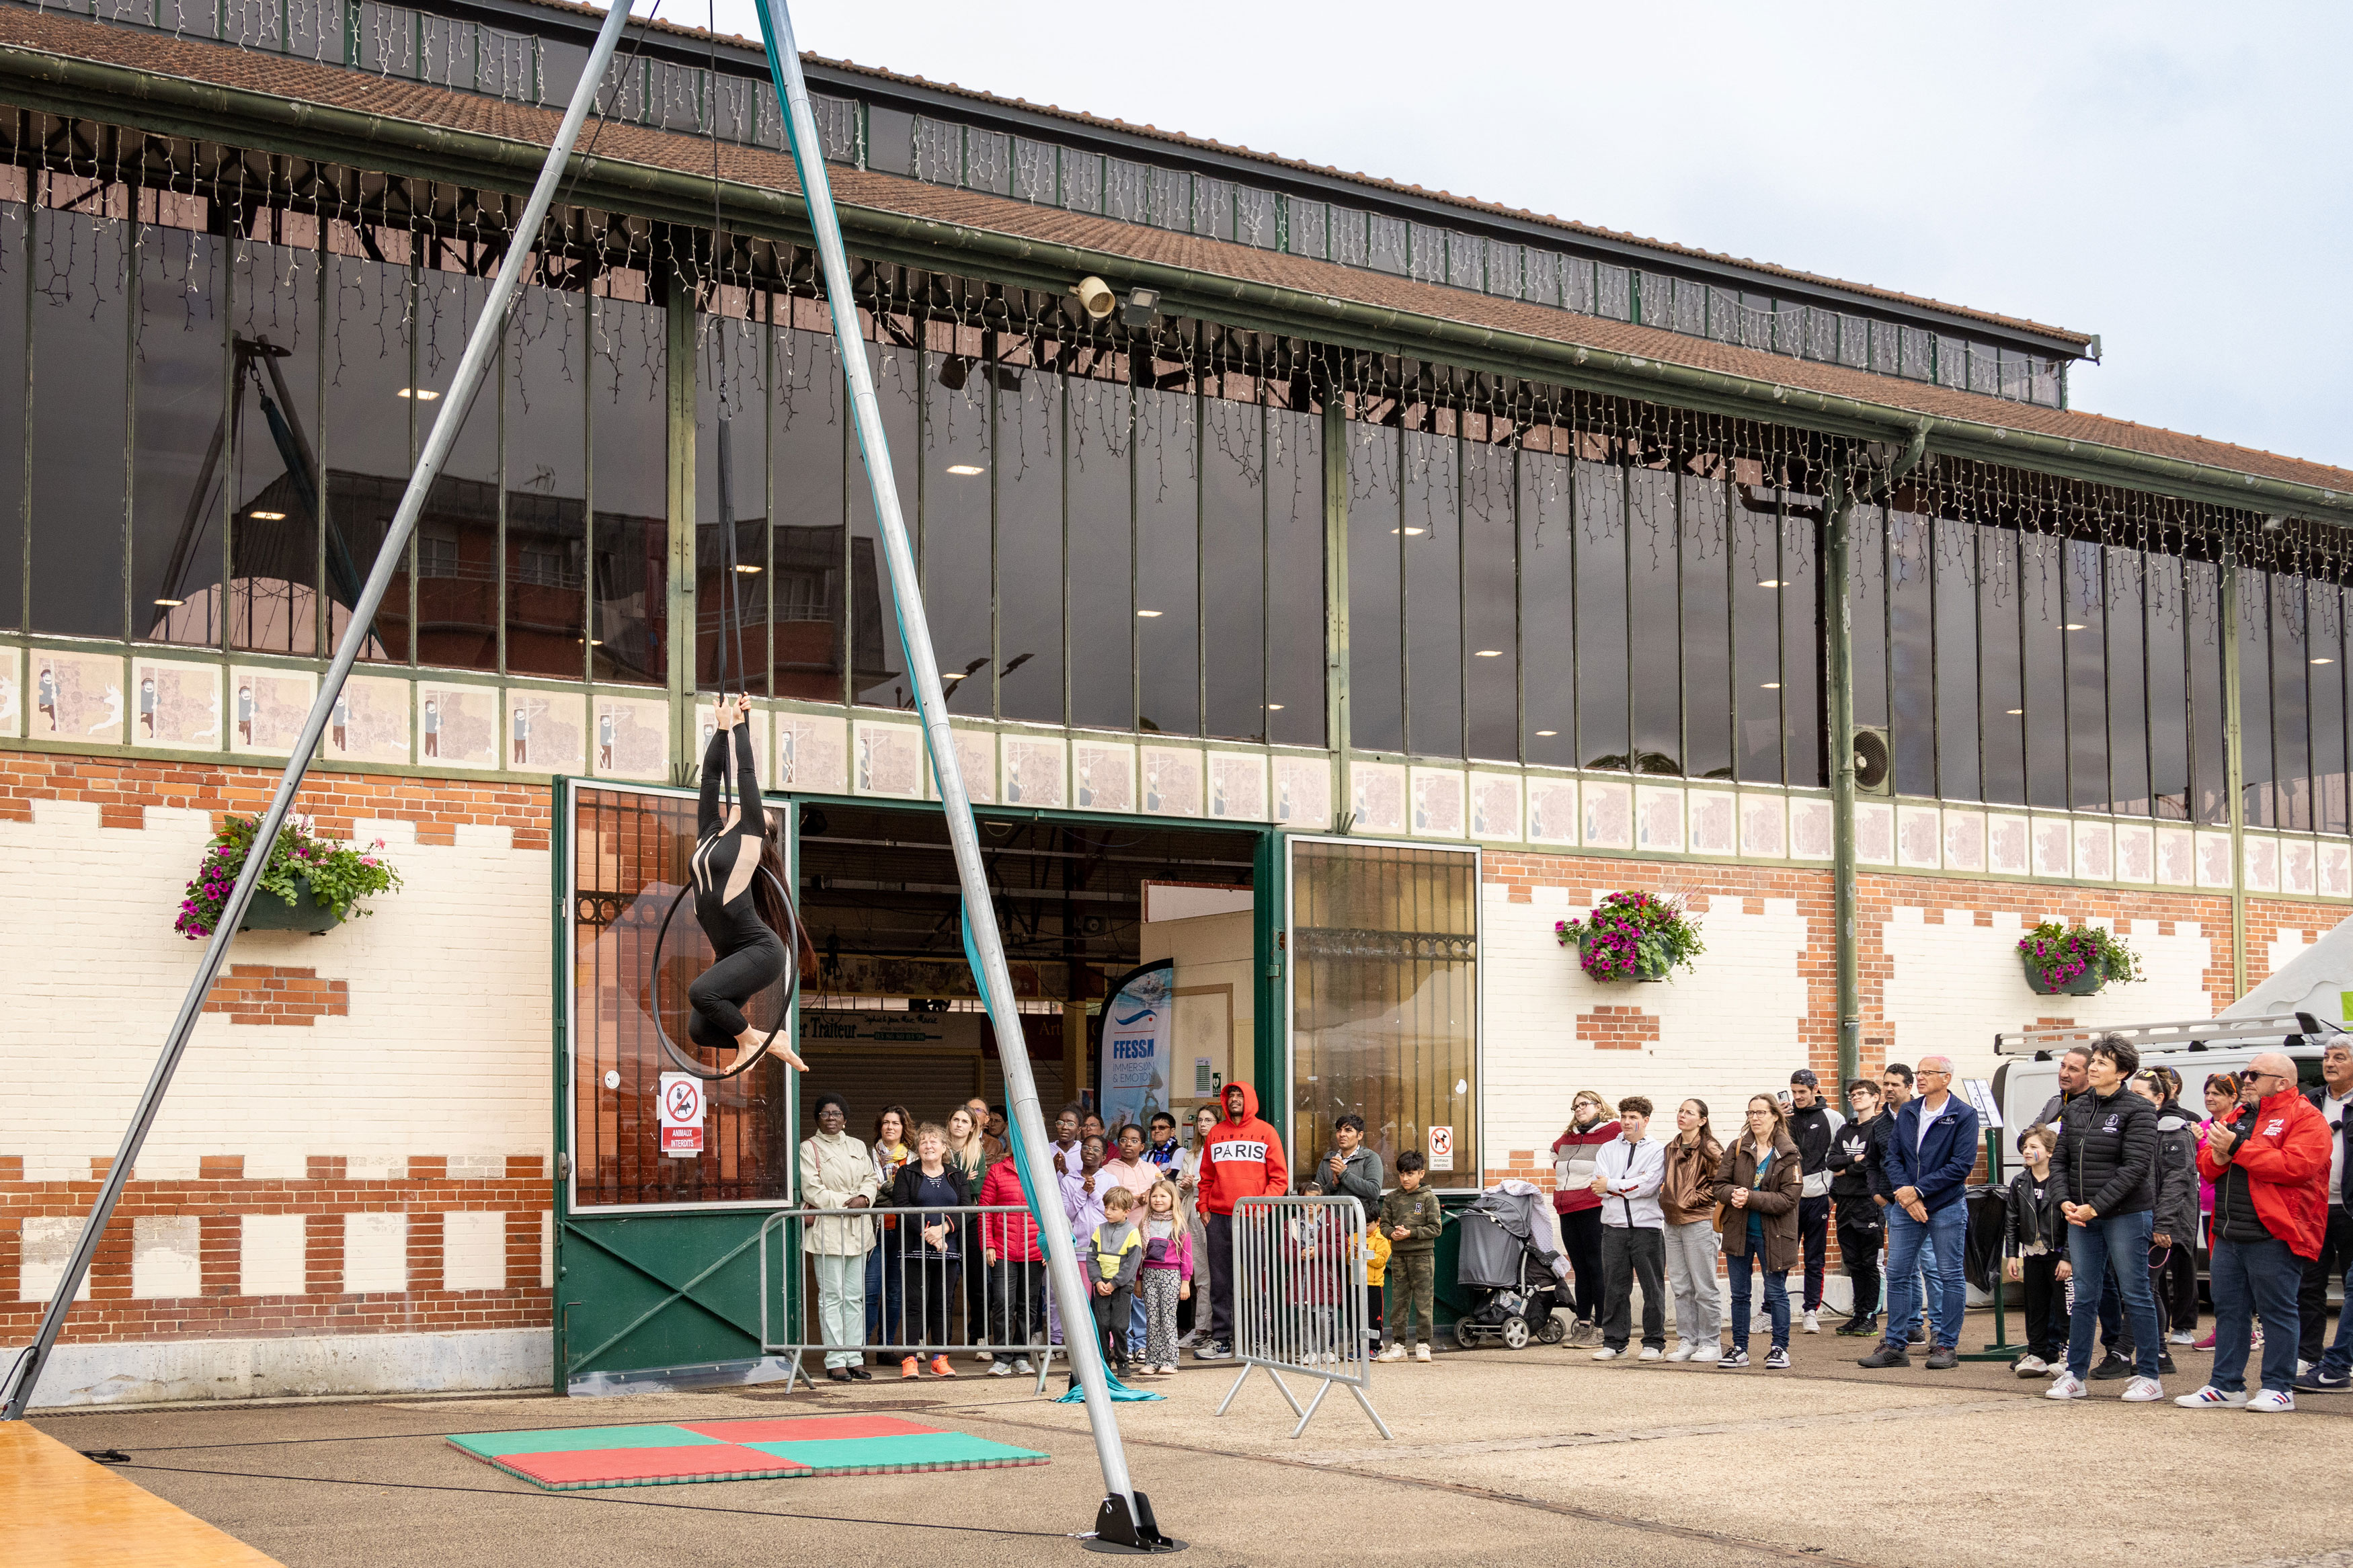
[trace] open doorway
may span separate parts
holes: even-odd
[[[979,840],[1047,1121],[1063,1102],[1097,1096],[1100,1013],[1107,992],[1139,964],[1173,961],[1172,1068],[1166,1101],[1180,1119],[1251,1068],[1257,1041],[1253,871],[1260,834],[1250,830],[989,815],[978,813]],[[800,907],[818,954],[818,973],[802,989],[799,1048],[809,1065],[801,1099],[804,1137],[812,1128],[808,1106],[818,1091],[831,1089],[849,1100],[853,1132],[865,1137],[881,1106],[902,1104],[917,1121],[941,1121],[970,1097],[1004,1104],[1002,1066],[961,944],[960,890],[944,820],[937,809],[805,800],[797,806]]]

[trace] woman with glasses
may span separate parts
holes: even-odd
[[[1575,1278],[1574,1322],[1565,1343],[1571,1348],[1599,1344],[1599,1323],[1606,1309],[1601,1248],[1601,1199],[1590,1190],[1600,1149],[1620,1137],[1621,1129],[1598,1090],[1578,1090],[1572,1102],[1572,1122],[1551,1148],[1556,1172],[1554,1205],[1558,1215],[1563,1245]]]
[[[1747,1347],[1751,1313],[1752,1261],[1762,1273],[1772,1342],[1764,1364],[1770,1369],[1787,1368],[1790,1320],[1785,1274],[1798,1260],[1801,1250],[1798,1218],[1803,1175],[1800,1153],[1787,1132],[1783,1110],[1776,1095],[1759,1094],[1747,1100],[1744,1130],[1720,1164],[1713,1195],[1722,1207],[1724,1246],[1731,1283],[1731,1349],[1717,1364],[1721,1371],[1748,1367]]]

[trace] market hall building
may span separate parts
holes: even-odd
[[[2338,921],[2351,897],[2343,550],[2353,474],[2071,409],[2086,335],[851,66],[809,63],[866,337],[1039,1081],[1049,1106],[1095,1083],[1090,1031],[1107,988],[1141,963],[1174,961],[1175,1056],[1158,1099],[1183,1115],[1231,1079],[1254,1082],[1303,1166],[1354,1110],[1384,1152],[1430,1152],[1441,1188],[1540,1173],[1576,1089],[1732,1106],[1789,1074],[1944,1050],[1983,1070],[1992,1031],[2029,1022],[2206,1016]],[[667,26],[637,27],[544,233],[510,232],[598,14],[543,0],[100,5],[0,7],[0,888],[13,982],[1,1043],[20,1108],[0,1143],[0,1315],[29,1338],[195,960],[173,918],[219,814],[266,800],[497,269],[528,265],[525,294],[340,706],[300,807],[333,837],[384,841],[406,886],[333,930],[242,936],[43,1385],[47,1401],[638,1382],[757,1373],[761,1222],[789,1199],[801,1106],[781,1068],[729,1082],[689,1158],[656,1147],[654,1009],[676,1024],[700,937],[654,946],[693,837],[692,777],[716,691],[752,691],[758,753],[819,957],[793,1020],[817,1083],[933,1118],[1001,1084],[955,934],[957,902],[802,208],[758,49]],[[1620,889],[1682,899],[1706,950],[1665,984],[1595,982],[1555,928]],[[2149,977],[2080,997],[2031,992],[2017,942],[2043,920],[2111,928]]]

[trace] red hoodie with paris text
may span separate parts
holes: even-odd
[[[1229,1084],[1228,1090],[1239,1089],[1243,1102],[1239,1118],[1230,1114],[1212,1126],[1200,1168],[1199,1202],[1206,1214],[1230,1215],[1240,1198],[1284,1194],[1288,1182],[1287,1160],[1278,1131],[1257,1115],[1259,1102],[1253,1089],[1245,1083]]]

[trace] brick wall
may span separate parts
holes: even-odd
[[[337,838],[383,839],[406,886],[326,935],[252,931],[239,936],[116,1214],[64,1336],[69,1344],[536,1330],[550,1326],[549,794],[547,788],[324,773],[312,775],[296,807]],[[30,1093],[0,1130],[0,1337],[27,1338],[73,1244],[202,950],[171,931],[182,888],[224,811],[259,811],[275,784],[275,772],[145,760],[130,763],[0,752],[0,949],[12,954],[11,994],[0,1066]]]
[[[283,1026],[309,1026],[322,1017],[349,1016],[349,985],[345,980],[321,980],[314,969],[260,965],[231,964],[227,974],[217,977],[207,994],[203,1012],[226,1014],[236,1023]]]

